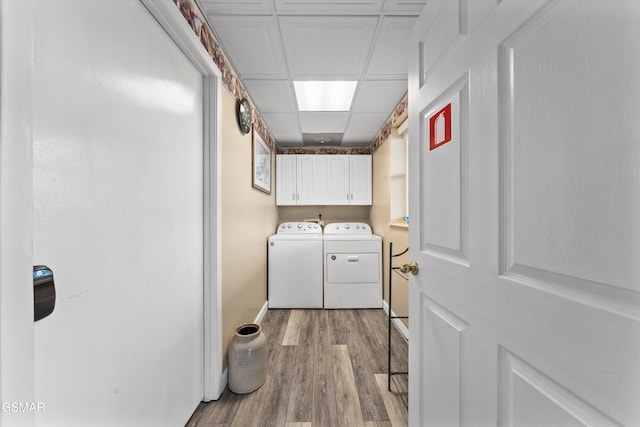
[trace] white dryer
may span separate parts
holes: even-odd
[[[333,223],[325,226],[324,233],[324,308],[382,308],[382,237],[373,234],[369,225],[364,223]]]
[[[323,239],[321,226],[316,223],[300,222],[287,222],[278,226],[277,233],[268,238],[268,302],[269,308],[323,308]]]

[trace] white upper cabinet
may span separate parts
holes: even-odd
[[[296,156],[277,155],[276,158],[276,205],[297,205],[297,169]]]
[[[349,199],[350,190],[349,183],[349,155],[331,155],[327,160],[327,169],[328,173],[327,178],[327,205],[349,205]]]
[[[354,205],[372,205],[372,157],[369,155],[354,155],[349,156],[350,178],[350,197],[349,204]]]
[[[321,205],[326,204],[327,194],[327,186],[326,182],[327,172],[327,165],[326,156],[312,155],[296,155],[297,171],[297,183],[298,195],[297,199],[298,205]]]
[[[284,206],[287,205],[322,205],[326,204],[327,196],[327,165],[326,156],[312,155],[276,155],[276,204]]]
[[[276,184],[276,205],[370,205],[372,189],[371,155],[277,155]]]

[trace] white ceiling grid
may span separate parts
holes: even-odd
[[[280,146],[303,146],[303,133],[307,140],[324,140],[322,133],[344,146],[368,146],[407,91],[407,39],[411,28],[427,0],[200,0],[200,4],[218,39],[230,59],[272,134]],[[292,80],[359,80],[350,112],[298,112]]]

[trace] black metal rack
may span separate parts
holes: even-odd
[[[393,274],[394,272],[406,280],[408,280],[409,277],[400,272],[400,267],[393,267],[393,258],[398,257],[407,253],[409,249],[407,248],[403,251],[397,254],[393,254],[393,244],[391,241],[389,244],[389,298],[388,321],[388,391],[391,391],[391,377],[394,375],[407,375],[409,372],[401,371],[392,371],[391,365],[392,343],[391,335],[392,321],[395,319],[408,319],[408,316],[396,316],[392,315],[392,290]]]

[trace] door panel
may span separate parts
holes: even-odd
[[[468,185],[468,111],[469,93],[468,74],[464,74],[434,102],[423,110],[421,120],[425,125],[423,130],[425,141],[429,141],[430,155],[423,158],[422,167],[430,171],[435,179],[425,182],[421,194],[424,206],[422,222],[423,226],[423,249],[433,255],[455,260],[464,264],[468,263],[467,256],[468,238],[467,234]],[[432,130],[435,137],[435,123],[445,108],[447,110],[448,142],[432,148],[430,138]]]
[[[452,426],[461,424],[461,400],[463,395],[462,382],[467,380],[468,376],[464,370],[463,361],[466,356],[463,351],[467,345],[467,332],[468,324],[429,298],[423,296],[423,316],[425,325],[423,329],[421,339],[422,353],[430,362],[425,368],[423,376],[425,394],[431,397],[421,409],[421,417],[428,420],[433,426]],[[430,344],[437,342],[437,347]]]
[[[184,425],[203,396],[203,78],[139,1],[100,2],[40,2],[35,9],[34,78],[34,263],[46,264],[54,270],[58,299],[53,314],[35,324],[36,401],[45,402],[45,411],[36,414],[37,425]]]
[[[640,29],[634,27],[635,17],[622,7],[612,7],[603,3],[577,8],[568,3],[562,3],[541,14],[521,28],[502,45],[501,79],[504,83],[508,115],[504,122],[505,132],[514,137],[505,140],[504,176],[511,191],[502,198],[506,214],[504,226],[507,240],[514,242],[506,250],[507,270],[514,268],[523,276],[577,288],[610,286],[638,291],[640,286],[640,246],[638,240],[627,231],[640,229],[640,206],[628,196],[640,194],[640,182],[636,169],[638,157],[627,155],[637,149],[637,141],[629,137],[637,128],[632,117],[638,110],[637,102],[623,93],[640,93],[640,83],[634,78],[640,70],[640,65],[629,60],[629,64],[618,64],[622,46],[640,50]],[[566,31],[565,23],[571,23],[572,31]],[[615,26],[623,26],[624,32],[615,31]],[[589,109],[575,108],[579,105],[590,105]],[[616,40],[611,40],[610,34],[616,34]],[[569,53],[572,61],[565,60]]]
[[[409,80],[410,218],[410,255],[420,265],[420,273],[410,279],[411,372],[410,425],[640,425],[640,263],[640,158],[638,151],[640,106],[638,74],[640,64],[639,3],[620,0],[613,9],[607,1],[575,2],[570,0],[521,2],[505,0],[498,2],[428,2],[412,35]],[[443,138],[436,122],[450,103],[449,133]]]

